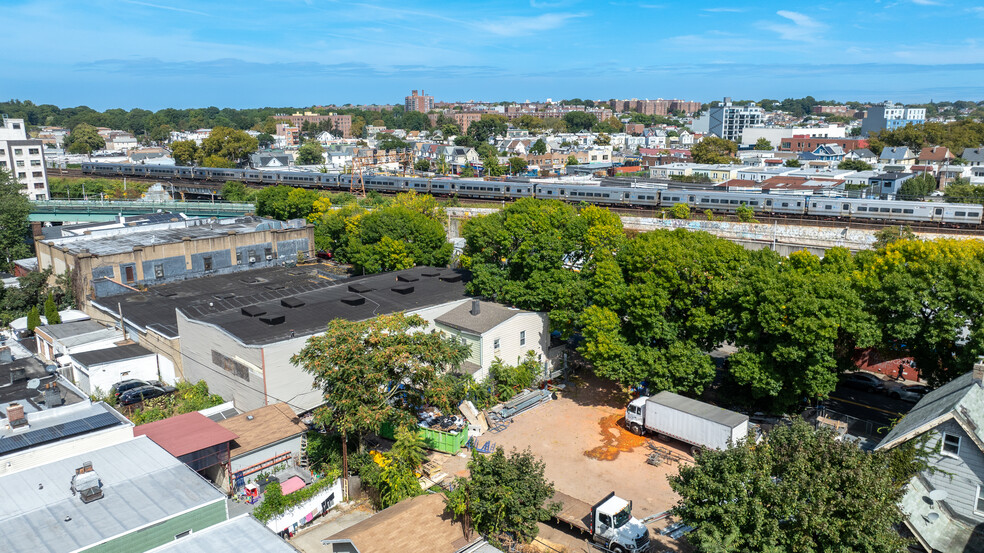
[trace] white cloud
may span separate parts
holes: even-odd
[[[915,4],[925,6],[939,6],[944,5],[940,2],[935,0],[911,0]]]
[[[780,38],[785,40],[807,42],[814,42],[818,40],[821,32],[827,28],[827,26],[802,13],[784,10],[775,12],[781,17],[789,20],[793,24],[781,23],[768,24],[764,27],[779,34]]]
[[[209,14],[202,12],[178,7],[156,4],[135,0],[121,0],[126,3],[159,9],[178,12],[204,16],[209,16]]]
[[[518,36],[556,29],[562,26],[570,19],[581,17],[585,14],[557,13],[551,13],[530,17],[509,16],[493,20],[487,20],[478,24],[484,31],[500,36]]]
[[[744,8],[728,7],[717,7],[713,8],[705,8],[701,11],[715,13],[742,13],[746,11]]]

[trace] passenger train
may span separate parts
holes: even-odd
[[[984,206],[976,204],[957,204],[937,202],[898,201],[773,193],[670,189],[663,185],[652,187],[626,187],[580,184],[536,183],[438,177],[430,178],[375,175],[364,175],[363,180],[366,190],[395,193],[412,190],[437,196],[457,196],[463,198],[497,200],[510,200],[532,197],[578,203],[585,202],[609,207],[668,208],[681,202],[696,210],[733,213],[742,205],[750,206],[756,213],[795,216],[813,216],[821,218],[871,220],[888,222],[937,223],[956,225],[981,225]],[[222,182],[235,179],[250,184],[287,185],[336,191],[348,191],[352,187],[354,175],[306,172],[124,164],[82,163],[82,174],[111,177],[130,176],[167,180],[182,179]]]

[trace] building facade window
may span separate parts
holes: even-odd
[[[16,162],[16,166],[19,167],[23,167],[25,166],[25,162],[22,160],[17,160]]]
[[[21,149],[14,149],[14,154],[17,155],[22,155],[23,150]]]
[[[164,277],[164,269],[162,264],[155,264],[154,267],[155,278],[159,279]]]
[[[944,433],[942,448],[943,453],[955,456],[959,454],[960,448],[960,437],[955,435]]]
[[[29,154],[32,155],[38,155],[39,153],[39,149],[35,148],[30,148],[29,150]]]
[[[493,346],[494,350],[499,350],[500,348],[500,340],[499,338],[495,338],[493,342]]]
[[[211,271],[213,268],[213,261],[211,256],[203,256],[203,260],[204,268],[205,271]]]
[[[977,492],[975,504],[975,511],[979,514],[984,514],[984,486],[978,484],[977,488]]]
[[[520,332],[520,345],[523,346],[526,344],[526,331],[524,330]]]

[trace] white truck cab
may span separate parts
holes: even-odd
[[[627,406],[625,415],[626,427],[635,434],[641,435],[645,428],[645,407],[648,397],[644,396],[632,400]]]
[[[615,496],[613,492],[592,509],[594,529],[592,533],[595,542],[602,544],[612,551],[648,551],[650,545],[649,532],[646,526],[640,521],[632,516],[632,503],[619,497]]]

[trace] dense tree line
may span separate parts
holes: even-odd
[[[905,146],[916,152],[927,146],[945,146],[955,155],[959,156],[965,148],[976,148],[984,144],[984,123],[967,119],[948,123],[929,122],[917,125],[909,125],[893,130],[884,129],[871,137],[871,150],[878,155],[885,146]]]
[[[470,292],[523,308],[549,312],[553,330],[580,337],[579,349],[598,374],[627,388],[646,384],[652,389],[701,394],[716,375],[705,352],[724,341],[739,346],[725,374],[724,386],[733,402],[778,411],[795,410],[802,400],[824,398],[834,389],[839,373],[852,367],[851,358],[857,349],[873,347],[895,355],[914,357],[923,377],[935,386],[969,370],[976,356],[984,352],[984,247],[975,241],[887,239],[880,249],[853,254],[835,247],[822,259],[803,251],[783,258],[770,251],[750,252],[726,240],[683,230],[650,232],[627,238],[616,216],[591,205],[577,208],[552,201],[522,200],[497,213],[469,220],[461,230],[468,243],[462,261],[473,270]]]

